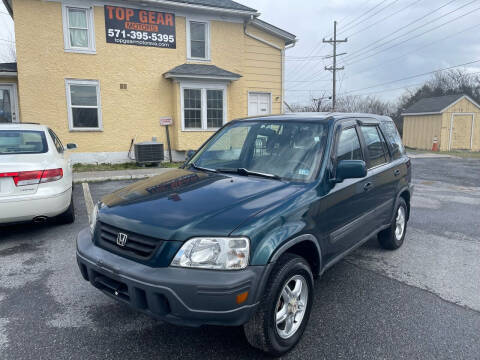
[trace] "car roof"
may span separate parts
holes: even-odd
[[[380,122],[389,121],[393,121],[387,116],[364,113],[352,113],[330,112],[301,112],[297,113],[292,113],[275,115],[259,116],[249,117],[236,120],[239,121],[265,120],[278,121],[309,121],[330,122],[334,122],[339,120],[353,118],[360,119],[364,118],[377,120]]]
[[[44,125],[39,124],[27,123],[0,123],[0,130],[21,130],[42,131],[47,131],[48,127]]]

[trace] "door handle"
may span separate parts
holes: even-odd
[[[365,183],[363,188],[364,190],[365,191],[369,191],[372,187],[372,183],[370,182],[366,182],[368,183]]]
[[[394,172],[394,176],[399,176],[400,174],[400,169],[395,169]]]

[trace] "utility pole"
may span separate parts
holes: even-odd
[[[337,54],[337,43],[343,43],[349,40],[346,38],[342,40],[337,40],[337,21],[334,21],[334,37],[327,40],[323,39],[323,43],[329,43],[333,45],[333,55],[331,56],[333,59],[333,66],[325,67],[325,70],[332,71],[333,75],[333,79],[332,100],[332,111],[335,111],[336,101],[336,72],[340,70],[344,70],[344,66],[340,67],[337,67],[337,56],[343,55],[347,54],[345,53]]]

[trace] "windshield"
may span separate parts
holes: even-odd
[[[48,151],[47,142],[43,131],[32,131],[10,130],[0,130],[0,155],[11,154],[33,154],[44,153]]]
[[[189,165],[210,170],[216,170],[222,172],[232,172],[236,169],[239,174],[259,173],[296,181],[308,181],[313,177],[320,163],[326,139],[326,126],[320,123],[289,121],[247,121],[234,123],[222,129],[190,160]]]

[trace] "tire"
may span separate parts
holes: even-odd
[[[391,250],[395,250],[399,248],[403,245],[406,233],[407,227],[407,217],[408,211],[406,203],[404,199],[400,198],[397,205],[395,209],[395,215],[392,222],[391,226],[387,229],[382,231],[378,234],[378,239],[381,246],[386,249]],[[403,227],[401,233],[398,227],[400,223],[398,221],[403,221]]]
[[[287,253],[281,256],[271,273],[264,293],[258,309],[252,318],[243,326],[245,335],[250,345],[263,351],[273,356],[281,356],[294,348],[302,336],[308,322],[313,302],[313,276],[308,262],[303,258],[294,254]],[[287,338],[287,320],[280,322],[277,329],[276,317],[280,314],[280,307],[289,311],[300,311],[301,306],[300,302],[293,301],[292,306],[287,306],[284,300],[283,291],[286,285],[292,290],[291,286],[296,285],[298,281],[302,282],[302,289],[299,298],[307,302],[304,307],[303,317],[296,322],[297,318],[302,315],[298,312],[293,318],[294,320],[291,330],[296,329]],[[305,288],[308,290],[306,295],[302,292]],[[289,319],[292,319],[291,314]]]
[[[73,190],[70,204],[66,211],[63,213],[57,216],[56,221],[57,223],[62,224],[70,224],[74,222],[75,220],[75,214],[73,196]]]

